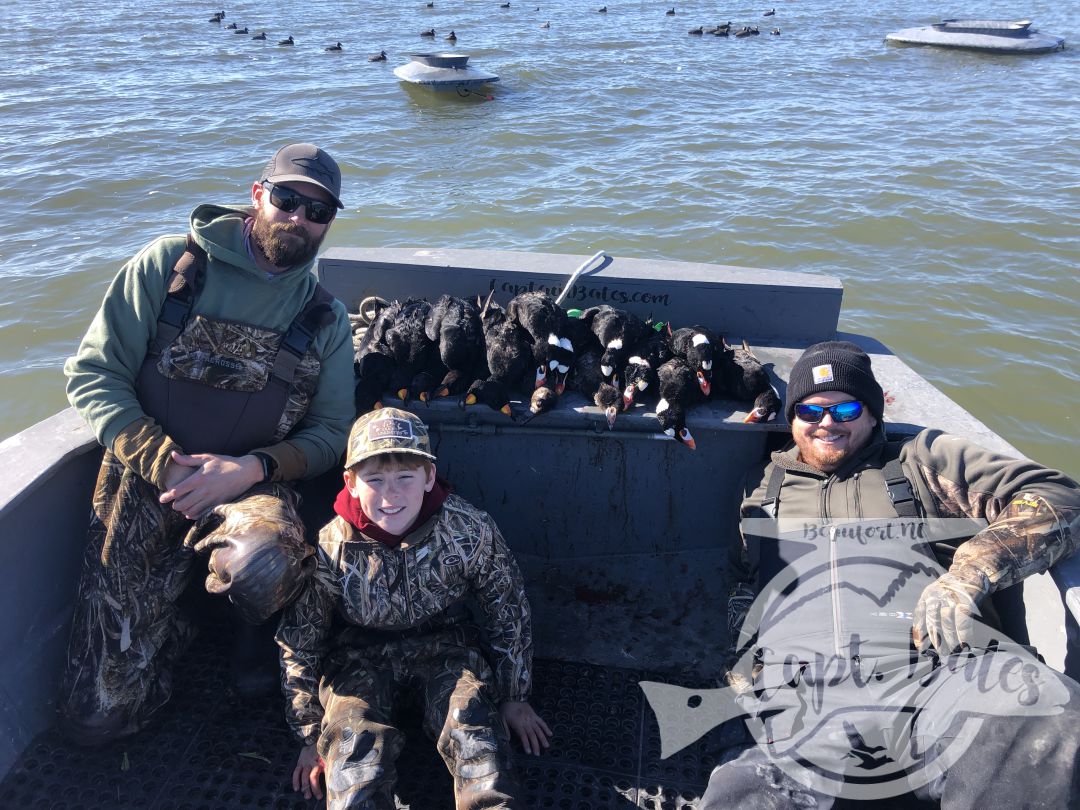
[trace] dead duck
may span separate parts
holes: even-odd
[[[492,378],[475,380],[459,403],[462,408],[478,404],[483,404],[514,419],[507,388],[500,382]]]
[[[636,344],[623,372],[623,389],[624,409],[629,409],[640,396],[658,397],[658,369],[674,356],[666,330],[650,326],[647,336]]]
[[[253,40],[265,41],[267,38],[265,32],[261,32],[251,37],[252,41]]]
[[[573,346],[565,331],[566,315],[550,294],[540,291],[529,291],[515,296],[507,305],[506,312],[510,322],[522,328],[530,337],[534,359],[537,365],[534,388],[546,384],[549,376],[555,377],[551,385],[560,396],[565,386],[565,380],[573,360]]]
[[[292,46],[295,44],[294,39],[292,35],[283,40],[280,40],[277,44],[280,46]]]
[[[724,349],[721,342],[710,330],[700,326],[679,328],[671,334],[671,347],[674,354],[685,361],[697,379],[698,385],[704,397],[708,397],[711,393],[715,355]]]
[[[342,52],[343,48],[341,43],[339,40],[335,45],[327,46],[324,50],[328,52]]]
[[[685,360],[679,357],[674,357],[658,368],[659,388],[660,398],[656,407],[656,415],[660,423],[661,431],[693,449],[697,448],[692,436],[686,425],[685,416],[687,409],[701,399],[693,370]]]
[[[756,397],[752,407],[742,422],[746,423],[761,423],[774,420],[782,408],[782,404],[777,394],[771,387],[767,390],[761,393]]]
[[[381,62],[387,60],[387,56],[385,51],[381,50],[379,53],[369,56],[368,59],[369,62]]]
[[[529,410],[529,414],[518,423],[521,424],[526,424],[534,418],[545,413],[552,411],[555,407],[558,401],[558,396],[555,391],[547,386],[542,386],[535,389],[530,397]]]
[[[569,387],[576,391],[603,411],[607,420],[609,429],[613,429],[617,415],[621,409],[622,397],[618,388],[607,381],[602,370],[602,355],[596,351],[589,351],[575,357],[574,370]]]
[[[393,359],[380,352],[370,352],[366,355],[354,361],[354,371],[357,379],[354,390],[354,401],[357,416],[382,406],[382,398],[389,385],[395,365]]]
[[[485,342],[485,352],[489,375],[511,388],[523,387],[534,388],[533,380],[526,378],[533,366],[534,360],[529,335],[509,321],[504,310],[498,305],[491,302],[490,297],[481,313]]]
[[[610,381],[613,375],[624,366],[633,346],[646,336],[647,326],[637,315],[606,305],[601,305],[596,307],[591,307],[582,312],[580,319],[587,324],[603,348],[601,368],[604,379]]]
[[[485,363],[485,343],[479,310],[471,301],[443,294],[432,307],[425,322],[425,334],[437,348],[437,354],[445,370],[442,380],[432,393],[437,397],[461,393],[475,378],[488,376],[487,370],[480,374],[480,366]]]
[[[456,33],[452,30],[446,38],[447,41],[456,42],[457,38]]]

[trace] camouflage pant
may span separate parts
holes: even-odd
[[[435,744],[453,778],[457,810],[520,807],[516,780],[513,771],[510,742],[498,710],[489,695],[492,672],[477,648],[466,646],[457,631],[445,631],[440,634],[386,643],[338,654],[320,685],[320,701],[325,708],[317,751],[326,763],[327,807],[372,810],[394,810],[393,790],[396,779],[396,761],[404,744],[404,735],[391,721],[391,705],[396,687],[416,684],[424,698],[423,729]]]
[[[176,602],[188,583],[199,552],[212,550],[207,590],[228,594],[246,616],[258,613],[236,593],[271,592],[266,601],[273,606],[296,590],[282,575],[282,544],[290,546],[289,558],[306,557],[312,550],[303,546],[302,527],[294,509],[295,495],[284,485],[260,486],[194,522],[158,501],[159,491],[126,467],[107,450],[98,476],[59,704],[61,727],[78,744],[97,744],[138,731],[171,697],[173,667],[195,634],[195,629],[179,610]],[[269,514],[278,518],[267,533],[245,531]]]

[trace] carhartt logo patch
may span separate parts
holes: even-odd
[[[387,418],[371,422],[368,426],[367,436],[369,442],[382,439],[397,438],[411,440],[415,438],[411,423],[406,420],[394,418]]]
[[[812,368],[812,375],[814,384],[820,384],[834,381],[833,369],[831,364],[823,364]]]

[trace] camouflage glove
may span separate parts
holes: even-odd
[[[948,656],[964,646],[972,646],[975,640],[976,617],[980,615],[978,605],[990,592],[990,582],[980,570],[972,566],[962,566],[948,572],[925,588],[915,608],[913,619],[913,637],[918,648],[923,651],[932,646],[940,656]]]
[[[260,624],[294,599],[315,568],[315,550],[304,541],[302,523],[295,509],[296,495],[285,486],[254,488],[253,494],[236,501],[217,506],[210,512],[211,520],[200,520],[200,528],[217,521],[217,527],[199,540],[200,531],[192,532],[185,542],[199,553],[210,552],[209,571],[205,586],[209,593],[227,595],[245,620],[253,624]]]

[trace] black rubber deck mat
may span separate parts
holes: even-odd
[[[209,629],[199,638],[177,675],[177,692],[157,722],[136,737],[94,750],[68,745],[52,730],[37,737],[0,784],[0,807],[39,808],[206,808],[310,808],[321,802],[306,802],[291,789],[291,774],[299,748],[284,722],[284,701],[274,698],[255,701],[240,700],[229,684],[227,663],[228,633]],[[538,758],[518,753],[519,774],[530,807],[575,810],[694,808],[721,751],[722,735],[718,729],[668,760],[660,760],[657,725],[637,681],[666,679],[639,671],[539,660],[535,664],[535,688],[532,703],[555,733],[551,748]],[[408,742],[398,764],[400,805],[415,810],[453,810],[451,780],[433,745],[415,725],[406,727]]]

